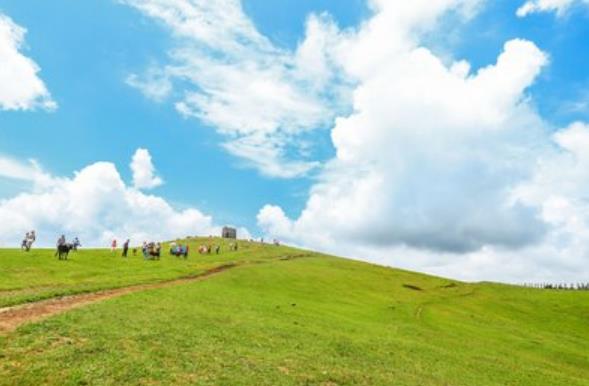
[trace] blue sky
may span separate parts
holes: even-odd
[[[1,112],[3,129],[0,133],[0,152],[22,159],[35,158],[55,175],[67,175],[97,160],[107,160],[121,166],[120,171],[127,180],[131,174],[125,167],[137,147],[147,147],[157,162],[157,168],[168,182],[157,191],[179,206],[195,205],[207,212],[214,213],[218,221],[256,229],[255,215],[265,202],[282,202],[293,214],[302,210],[311,181],[307,178],[286,181],[261,177],[256,171],[246,168],[219,147],[219,139],[214,130],[195,119],[186,119],[177,114],[172,104],[151,102],[124,82],[129,74],[142,71],[151,63],[164,59],[173,43],[168,31],[157,23],[142,16],[135,10],[112,1],[56,2],[0,1],[0,10],[28,30],[25,51],[42,68],[42,77],[60,107],[54,112]],[[354,26],[369,12],[363,1],[285,1],[280,4],[257,0],[244,2],[244,7],[262,31],[282,46],[294,47],[304,34],[305,21],[309,13],[327,11],[345,26]],[[320,158],[328,158],[332,152],[327,132],[314,139],[322,144]],[[13,194],[19,187],[7,182],[0,190],[4,197]]]
[[[521,198],[532,216],[515,209],[501,218],[513,226],[514,239],[477,227],[440,235],[438,225],[428,228],[431,221],[445,217],[444,202],[414,196],[415,192],[402,192],[394,186],[413,186],[422,193],[425,182],[443,178],[429,194],[449,194],[449,203],[469,191],[478,177],[494,181],[485,192],[514,190],[541,173],[529,166],[539,158],[560,156],[542,152],[561,143],[549,137],[575,122],[589,122],[589,9],[583,1],[564,1],[563,9],[540,9],[521,18],[515,12],[525,1],[439,0],[434,17],[426,16],[427,2],[416,1],[415,9],[399,10],[381,0],[370,6],[366,0],[225,0],[220,3],[243,11],[236,19],[222,20],[232,32],[222,36],[212,26],[213,35],[198,36],[198,21],[187,26],[165,19],[163,9],[177,7],[181,0],[75,1],[0,1],[0,12],[27,31],[19,53],[37,63],[40,77],[58,108],[0,109],[0,156],[25,165],[33,158],[50,178],[73,178],[73,173],[101,161],[112,163],[127,185],[132,186],[131,158],[139,148],[147,149],[163,184],[142,191],[163,199],[177,212],[194,208],[212,218],[209,230],[227,223],[246,228],[253,234],[280,238],[297,244],[348,255],[370,254],[376,262],[467,278],[480,278],[475,263],[467,273],[427,256],[459,256],[480,262],[482,251],[507,249],[511,253],[548,238],[546,219],[539,220],[543,198]],[[395,39],[406,39],[407,47],[425,48],[450,68],[455,61],[467,60],[473,78],[479,69],[494,65],[506,42],[519,38],[536,46],[518,46],[531,56],[545,54],[527,65],[531,73],[514,82],[514,100],[501,127],[521,126],[500,139],[489,133],[488,141],[527,149],[513,159],[531,159],[524,166],[510,161],[509,170],[483,164],[483,154],[498,154],[494,149],[484,149],[475,157],[485,171],[437,168],[448,159],[420,168],[433,153],[413,157],[414,151],[400,162],[388,154],[366,161],[354,146],[347,161],[342,149],[365,140],[349,132],[351,112],[358,112],[357,132],[372,138],[371,123],[355,93],[373,88],[375,82],[361,66],[363,47],[377,47],[372,57],[386,52],[391,64],[376,62],[370,68],[382,68],[374,98],[401,83],[385,69],[404,65],[395,61]],[[308,242],[300,233],[316,231],[304,222],[316,211],[331,211],[330,187],[346,195],[334,181],[347,173],[364,177],[380,173],[384,184],[369,196],[387,192],[382,204],[374,203],[383,218],[404,218],[397,206],[425,219],[406,230],[386,221],[340,216],[325,219],[351,225]],[[234,66],[239,71],[252,63],[263,86],[293,93],[281,103],[278,94],[262,95],[238,89],[245,79],[218,85],[234,73],[220,74],[214,69]],[[39,189],[35,179],[5,177],[0,176],[0,199],[7,200]],[[315,57],[296,54],[312,34],[307,28],[311,15],[316,15],[319,34],[328,42],[309,48],[310,53],[324,52],[321,63],[327,70],[315,75]],[[379,15],[394,27],[373,39],[361,39],[371,22],[377,25]],[[402,163],[421,179],[397,179],[388,173]],[[387,133],[376,144],[386,140],[408,119],[402,114],[391,118]],[[455,149],[445,141],[453,135],[438,131],[426,141]],[[386,235],[364,238],[365,228],[382,227]],[[372,207],[358,198],[340,208],[345,214],[349,207]],[[215,6],[202,8],[202,19],[218,17]],[[346,48],[335,52],[340,46],[359,50],[357,55],[344,60]],[[432,83],[420,90],[425,100],[438,85]],[[42,228],[48,221],[22,219],[23,223]],[[515,271],[511,276],[492,273],[491,277],[508,280],[523,275]],[[104,229],[93,240],[122,234]],[[146,86],[163,86],[166,91],[154,96]],[[538,277],[547,277],[545,266],[536,262]],[[489,213],[501,197],[489,195]],[[400,253],[424,258],[387,259]],[[393,26],[409,19],[407,30]],[[581,250],[575,258],[584,260],[589,254]],[[233,118],[233,111],[254,109]],[[354,246],[337,248],[343,239]],[[240,98],[253,100],[253,105],[241,104]],[[354,182],[350,182],[350,197],[355,197]],[[74,226],[55,230],[78,232]],[[415,242],[421,237],[440,242]],[[451,120],[446,126],[467,124]],[[504,252],[494,263],[508,258]],[[537,147],[539,152],[530,155],[528,150]],[[519,227],[538,231],[520,232]],[[468,235],[458,241],[455,234]],[[389,146],[393,153],[398,140]],[[408,16],[396,19],[404,11]]]

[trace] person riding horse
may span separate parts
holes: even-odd
[[[21,249],[27,251],[27,252],[31,250],[32,245],[36,239],[35,231],[34,230],[30,232],[25,233],[27,234],[26,235],[21,244]]]
[[[70,244],[66,243],[65,235],[61,235],[57,242],[57,249],[55,255],[56,257],[57,255],[59,260],[67,260],[69,252],[73,249],[73,244],[69,243]]]

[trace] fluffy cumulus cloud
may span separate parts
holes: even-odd
[[[155,174],[155,168],[152,162],[152,157],[147,149],[138,148],[133,156],[130,166],[133,176],[133,184],[136,189],[151,189],[163,184],[163,180]]]
[[[524,17],[532,13],[547,12],[555,12],[559,16],[565,15],[566,11],[576,4],[580,4],[589,5],[589,0],[528,0],[517,10],[516,14],[520,17]]]
[[[258,213],[258,223],[268,236],[353,257],[362,257],[371,261],[471,280],[487,279],[513,281],[528,280],[571,280],[588,277],[589,249],[585,223],[589,219],[583,192],[588,181],[584,167],[588,129],[580,123],[559,131],[553,138],[548,133],[550,128],[535,111],[530,97],[526,91],[549,61],[548,55],[530,41],[516,39],[506,42],[494,63],[474,71],[464,59],[448,63],[422,45],[420,37],[437,25],[436,21],[450,12],[468,18],[478,9],[478,1],[454,0],[399,2],[373,0],[374,16],[356,31],[341,32],[331,54],[341,69],[358,84],[353,93],[353,113],[337,118],[331,134],[337,154],[323,170],[318,181],[312,188],[305,208],[297,218],[289,218],[279,206],[267,205]]]
[[[30,160],[26,163],[7,157],[0,156],[0,177],[28,181],[39,181],[44,174],[36,161]]]
[[[133,74],[128,77],[127,83],[137,88],[150,98],[161,101],[168,97],[174,98],[176,108],[183,116],[195,118],[213,127],[226,138],[224,148],[267,176],[289,178],[303,175],[319,166],[317,162],[308,160],[306,146],[301,145],[300,137],[309,131],[325,127],[331,122],[337,109],[333,104],[341,98],[332,98],[332,94],[344,94],[345,87],[336,83],[325,53],[332,41],[335,27],[328,17],[319,15],[311,17],[308,22],[306,37],[295,52],[281,49],[259,32],[244,12],[240,0],[209,1],[205,0],[119,0],[166,26],[177,40],[177,47],[169,52],[169,63],[151,66],[143,75]]]
[[[49,110],[54,110],[58,106],[52,99],[43,81],[38,77],[39,67],[35,62],[21,53],[26,31],[23,27],[18,25],[6,15],[0,13],[0,67],[0,110],[31,110],[37,108]]]
[[[214,225],[211,217],[193,208],[178,210],[161,197],[146,194],[126,184],[122,179],[114,164],[107,162],[97,162],[77,171],[73,177],[55,177],[43,171],[37,163],[21,163],[12,159],[0,158],[0,177],[21,179],[32,182],[31,190],[11,198],[0,200],[0,245],[16,245],[27,231],[35,229],[39,237],[39,245],[52,246],[59,235],[63,233],[70,237],[78,236],[85,246],[106,246],[112,238],[122,239],[130,238],[135,245],[146,240],[164,240],[191,235],[219,234],[220,228]]]

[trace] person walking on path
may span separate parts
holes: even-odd
[[[123,246],[123,250],[122,257],[127,257],[127,255],[129,247],[130,240],[128,239],[124,242]]]

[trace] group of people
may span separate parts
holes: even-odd
[[[188,256],[189,250],[189,246],[187,245],[177,244],[176,242],[172,242],[170,245],[170,255],[172,255],[178,257],[183,257],[185,260]]]
[[[82,245],[76,236],[71,243],[68,243],[65,238],[65,235],[61,235],[57,240],[56,246],[56,250],[55,254],[59,255],[60,259],[65,256],[67,259],[67,254],[71,251],[77,251]],[[33,243],[37,240],[37,236],[36,231],[32,230],[33,231],[27,232],[20,246],[21,250],[29,252],[33,246]]]
[[[200,245],[198,249],[199,254],[211,254],[213,250],[213,246],[209,245]],[[215,250],[217,254],[220,252],[220,246],[216,245],[218,246],[215,246]]]
[[[141,250],[143,255],[146,259],[152,257],[159,259],[161,256],[161,250],[162,246],[160,242],[150,242],[144,241]],[[188,244],[183,244],[173,241],[170,244],[169,254],[173,256],[187,258],[190,249]],[[212,245],[200,245],[197,251],[201,254],[209,254],[214,253],[219,254],[221,251],[221,245]],[[130,246],[130,240],[128,239],[123,243],[122,250],[122,257],[127,257]],[[237,242],[231,242],[229,245],[229,251],[238,251],[239,247]],[[111,252],[116,253],[118,244],[116,239],[113,239],[111,243]],[[137,255],[138,248],[132,248],[133,256]]]
[[[65,236],[62,234],[57,241],[56,250],[55,254],[60,260],[64,259],[67,260],[69,254],[72,250],[76,251],[81,244],[78,238],[76,236],[71,243],[67,243]]]
[[[142,246],[142,253],[144,257],[144,259],[149,260],[149,259],[160,260],[161,256],[161,243],[159,242],[144,242]]]
[[[281,244],[279,240],[277,239],[273,239],[272,243],[276,246],[280,246]],[[261,244],[265,244],[264,237],[260,238],[260,242]],[[253,242],[257,241],[252,238],[251,237],[250,242]]]
[[[59,249],[60,245],[61,246],[69,245],[71,250],[77,251],[78,247],[82,246],[78,238],[79,237],[74,237],[73,241],[71,243],[67,243],[65,235],[62,234],[59,238],[57,242],[57,248]]]
[[[21,244],[21,250],[27,251],[27,252],[31,250],[33,244],[36,240],[37,235],[35,230],[31,230],[30,232],[27,232]],[[62,234],[58,239],[56,245],[57,249],[64,246],[68,246],[72,250],[77,250],[81,245],[80,241],[76,236],[71,243],[67,243],[65,236]]]
[[[145,260],[150,259],[159,260],[161,257],[161,252],[162,246],[160,242],[149,242],[145,241],[141,247],[141,251]],[[76,251],[81,245],[80,240],[76,236],[69,244],[63,233],[58,239],[56,245],[57,253],[73,250]],[[172,256],[187,258],[189,253],[189,245],[171,242],[169,251]],[[36,239],[36,232],[33,230],[26,233],[21,245],[21,249],[29,252]],[[214,252],[218,255],[221,251],[221,245],[212,245],[200,245],[197,251],[201,254],[210,254]],[[130,239],[126,239],[122,246],[122,257],[127,257],[130,247]],[[116,239],[113,239],[110,246],[113,253],[117,251],[118,244]],[[229,251],[238,251],[238,246],[237,242],[231,242],[229,245]],[[137,256],[138,248],[132,248],[133,256]],[[275,241],[276,246],[280,244]]]
[[[161,243],[157,242],[150,242],[144,241],[142,245],[141,250],[144,259],[148,260],[150,259],[159,260],[161,256]],[[126,239],[122,247],[122,257],[127,258],[130,247],[130,239]],[[111,252],[116,253],[118,244],[116,239],[113,239],[111,243]],[[134,247],[132,250],[133,256],[137,256],[138,248]]]
[[[159,260],[161,256],[161,243],[157,242],[150,242],[144,241],[141,250],[144,259],[148,260],[150,259]],[[126,239],[122,247],[122,257],[127,258],[130,247],[130,239]],[[117,249],[117,240],[113,239],[111,246],[111,250],[114,254]],[[133,256],[137,255],[138,248],[132,248]]]
[[[26,234],[21,244],[21,250],[30,251],[31,248],[36,239],[36,235],[35,230],[30,231],[26,233]]]
[[[211,246],[213,245],[200,245],[197,251],[201,254],[211,254],[214,250],[215,254],[219,254],[221,251],[221,246],[217,244],[218,245]],[[236,251],[238,250],[238,246],[237,242],[233,243],[229,243],[229,250],[232,251]]]

